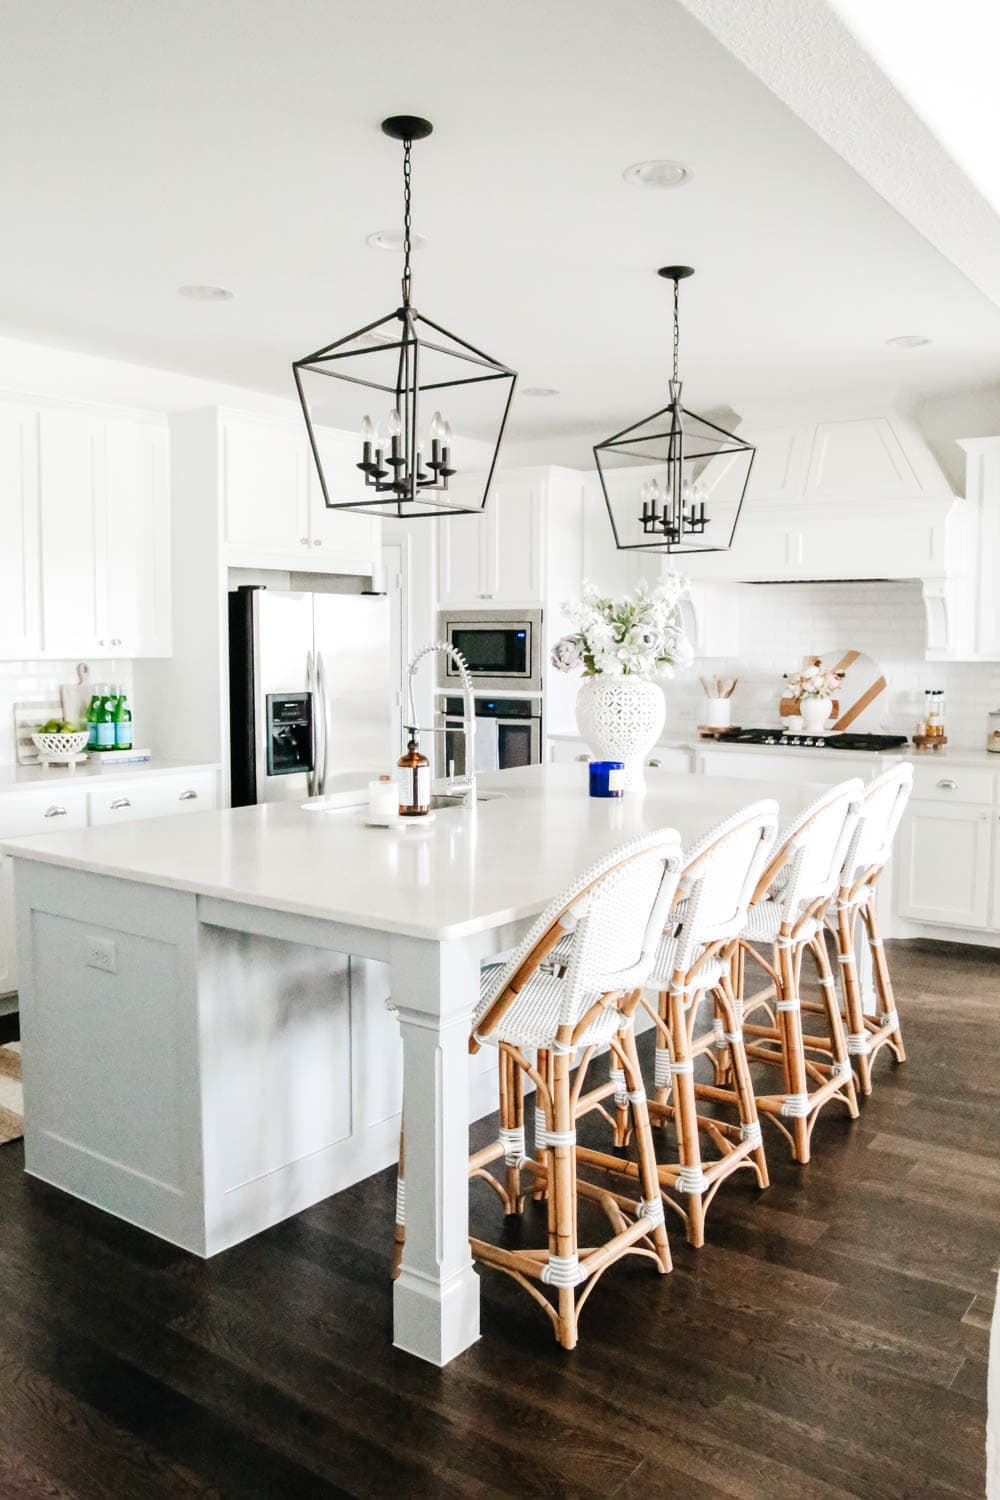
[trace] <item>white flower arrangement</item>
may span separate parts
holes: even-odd
[[[797,673],[784,674],[789,686],[789,696],[797,700],[808,698],[832,698],[842,685],[844,673],[835,671],[824,670],[817,659]]]
[[[618,598],[602,595],[599,589],[585,580],[579,604],[563,604],[563,611],[576,629],[556,642],[551,653],[551,664],[559,671],[570,672],[581,667],[585,676],[631,676],[647,679],[673,676],[675,669],[689,666],[694,656],[681,622],[679,604],[688,592],[688,580],[673,572],[651,588],[641,581],[631,593]]]

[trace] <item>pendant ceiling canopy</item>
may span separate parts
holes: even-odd
[[[403,145],[403,268],[401,304],[392,311],[293,363],[294,376],[326,507],[404,518],[480,512],[485,508],[517,377],[513,370],[417,311],[412,301],[411,155],[413,142],[430,136],[432,123],[415,116],[393,116],[382,122],[382,132]],[[359,435],[346,452],[345,432]]]
[[[690,266],[667,266],[657,274],[673,282],[673,359],[667,406],[594,446],[595,460],[617,548],[670,554],[729,550],[739,520],[755,451],[754,446],[720,425],[683,407],[679,366],[679,282],[695,274]]]

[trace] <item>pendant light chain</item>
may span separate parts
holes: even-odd
[[[673,379],[676,384],[679,380],[679,279],[675,279],[673,294]]]
[[[403,171],[404,189],[404,261],[402,281],[402,296],[404,306],[410,306],[411,276],[411,157],[412,141],[408,139],[404,141]]]

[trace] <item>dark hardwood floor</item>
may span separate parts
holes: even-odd
[[[483,1275],[482,1341],[442,1372],[391,1349],[389,1264],[394,1178],[386,1172],[206,1264],[23,1176],[21,1146],[0,1147],[0,1497],[291,1496],[722,1496],[774,1500],[983,1496],[987,1336],[1000,1250],[1000,966],[995,952],[930,952],[897,943],[890,950],[910,1058],[902,1069],[880,1059],[875,1092],[855,1124],[828,1108],[816,1131],[814,1163],[795,1168],[780,1138],[766,1127],[774,1185],[763,1195],[739,1179],[722,1190],[710,1215],[707,1247],[696,1253],[673,1231],[674,1273],[659,1279],[645,1261],[628,1261],[605,1276],[583,1312],[580,1348],[566,1355],[527,1296],[502,1275]],[[473,1225],[487,1235],[499,1231],[493,1194],[473,1186]],[[602,1137],[595,1120],[581,1134]]]

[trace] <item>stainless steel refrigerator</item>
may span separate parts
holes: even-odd
[[[242,586],[229,593],[231,793],[233,806],[272,801],[299,800],[364,783],[393,766],[400,751],[393,743],[392,710],[395,686],[390,661],[390,613],[385,596],[281,591],[259,586]]]

